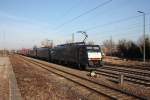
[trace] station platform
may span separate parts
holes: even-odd
[[[0,100],[22,100],[20,92],[18,88],[17,82],[15,76],[14,72],[13,71],[12,66],[10,62],[9,57],[0,57]]]

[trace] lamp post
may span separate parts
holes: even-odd
[[[145,12],[140,11],[136,11],[138,12],[142,14],[143,14],[143,28],[144,40],[143,53],[143,60],[145,63]]]

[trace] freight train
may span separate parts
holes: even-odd
[[[19,51],[18,53],[23,55],[35,58],[46,60],[50,62],[62,64],[74,64],[77,68],[86,70],[87,69],[94,69],[98,68],[103,65],[103,60],[102,53],[101,49],[99,45],[88,45],[84,43],[86,42],[77,42],[75,43],[69,43],[55,46],[54,48],[38,48],[31,50],[27,49],[29,50]]]

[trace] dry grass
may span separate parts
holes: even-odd
[[[19,86],[22,97],[26,100],[81,100],[79,99],[85,100],[87,99],[84,95],[79,93],[73,89],[70,89],[74,86],[72,85],[68,85],[70,84],[63,79],[60,80],[59,77],[52,74],[48,74],[50,73],[46,71],[38,68],[39,67],[33,66],[32,66],[25,64],[24,63],[11,58],[11,60],[13,64],[14,71],[16,75],[17,83],[18,81],[18,86]]]

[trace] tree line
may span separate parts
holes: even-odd
[[[143,59],[143,54],[144,48],[143,50],[144,42],[143,36],[139,38],[138,41],[135,42],[135,41],[123,39],[118,41],[118,43],[115,43],[112,39],[104,41],[103,44],[104,48],[103,49],[105,53],[105,55],[112,56],[116,56],[129,59]],[[146,53],[145,57],[146,59],[150,59],[150,37],[147,35],[146,34],[145,41],[145,55]]]

